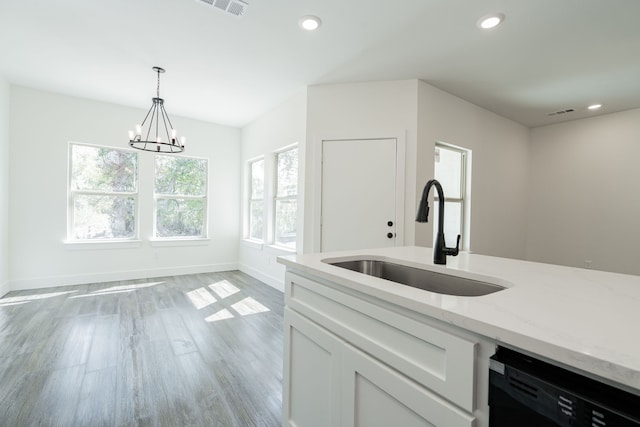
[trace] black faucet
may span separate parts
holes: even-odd
[[[428,205],[428,197],[431,187],[435,185],[438,195],[439,215],[438,230],[433,252],[433,260],[435,264],[446,265],[446,255],[457,256],[459,252],[460,235],[457,236],[456,248],[449,248],[445,246],[444,227],[444,210],[445,198],[441,184],[436,179],[432,179],[427,182],[424,188],[416,218],[416,222],[424,223],[428,221],[429,206]]]

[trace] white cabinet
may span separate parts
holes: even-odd
[[[341,361],[343,342],[329,332],[285,307],[285,338],[284,371],[283,426],[312,427],[340,426],[339,418]]]
[[[287,272],[286,281],[284,394],[283,399],[283,426],[301,427],[354,426],[370,427],[396,425],[403,426],[436,426],[449,427],[486,425],[486,393],[477,393],[478,383],[486,383],[476,369],[480,340],[437,327],[418,316],[414,316],[368,296],[349,291],[331,283]]]
[[[434,393],[384,364],[353,347],[345,344],[343,356],[343,373],[342,388],[343,398],[341,426],[382,427],[396,426],[413,427],[441,426],[446,427],[469,427],[474,425],[474,417],[451,405]]]

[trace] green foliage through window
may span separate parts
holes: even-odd
[[[70,170],[71,226],[69,238],[73,240],[130,239],[136,237],[137,153],[105,147],[71,144]]]
[[[192,237],[206,237],[206,199],[208,172],[207,160],[173,156],[155,155],[155,162],[156,231],[155,235],[159,238]]]
[[[296,147],[276,154],[277,172],[276,180],[277,182],[277,188],[275,202],[274,228],[275,234],[275,244],[293,249],[296,249],[297,223],[297,204],[298,182],[298,148]]]

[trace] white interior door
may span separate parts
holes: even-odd
[[[356,139],[354,140],[322,140],[321,230],[321,252],[395,246],[396,239],[396,195],[397,139]]]

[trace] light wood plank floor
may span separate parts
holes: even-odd
[[[225,426],[279,426],[281,422],[282,358],[283,354],[283,294],[243,273],[229,272],[191,275],[13,292],[0,299],[0,426]]]

